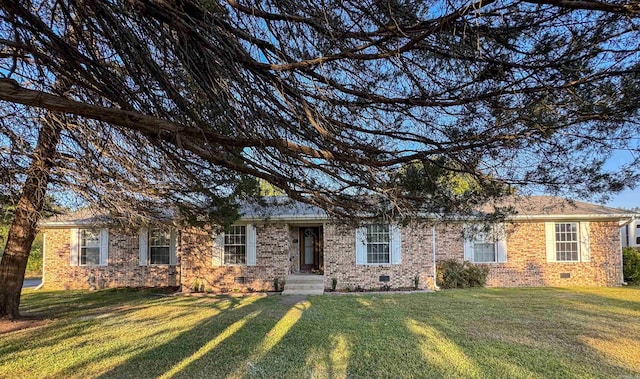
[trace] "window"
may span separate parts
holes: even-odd
[[[579,252],[578,223],[556,223],[555,228],[556,261],[578,261]]]
[[[464,243],[464,260],[476,263],[505,263],[507,260],[507,240],[507,230],[505,224],[494,224],[492,225],[482,224],[466,225],[464,231],[465,238]]]
[[[79,261],[80,265],[100,265],[100,230],[88,229],[82,229],[80,232],[79,255]]]
[[[589,222],[580,221],[582,222],[549,222],[545,223],[546,240],[547,250],[547,262],[590,262],[590,243],[589,239],[590,229]]]
[[[385,263],[390,263],[390,239],[389,226],[382,224],[373,224],[369,225],[366,225],[366,244],[367,248],[366,253],[366,261],[368,264]]]
[[[231,227],[224,235],[224,264],[246,264],[247,229],[246,226],[240,226],[236,225]]]
[[[171,234],[169,230],[155,229],[151,229],[149,233],[149,264],[170,264],[170,256]]]
[[[139,266],[156,265],[178,265],[177,248],[177,235],[176,231],[168,228],[141,228],[139,231]]]
[[[474,242],[474,246],[473,249],[474,253],[473,260],[474,262],[483,263],[489,263],[496,262],[496,244],[492,242],[487,242],[483,241],[481,242]]]
[[[371,224],[363,225],[355,229],[355,265],[380,264],[402,264],[402,231],[400,226],[393,224]]]

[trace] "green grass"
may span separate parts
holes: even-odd
[[[21,311],[26,315],[38,315],[49,320],[33,322],[30,328],[0,334],[0,378],[60,377],[73,378],[99,377],[104,378],[223,378],[232,377],[281,378],[459,378],[507,378],[640,377],[640,287],[601,289],[500,289],[452,290],[429,294],[320,296],[295,304],[286,304],[281,296],[219,297],[165,297],[159,291],[111,290],[92,292],[24,292]]]

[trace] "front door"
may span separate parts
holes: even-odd
[[[304,271],[311,272],[309,271],[319,270],[320,266],[320,251],[321,237],[320,233],[321,229],[320,227],[300,227],[300,271]]]

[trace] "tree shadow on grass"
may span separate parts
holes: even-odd
[[[22,297],[20,311],[23,316],[31,318],[64,318],[76,313],[80,314],[94,310],[100,310],[108,306],[116,306],[125,303],[131,306],[141,305],[150,306],[156,301],[160,300],[170,292],[163,289],[108,289],[96,291],[77,290],[73,291],[56,291],[34,292],[25,293]]]
[[[215,316],[204,319],[193,327],[166,343],[138,353],[132,356],[125,362],[100,375],[100,378],[143,377],[223,377],[230,374],[235,368],[235,362],[240,362],[251,350],[257,346],[265,335],[284,315],[288,311],[288,307],[279,306],[276,298],[263,297],[247,305],[231,308]],[[113,355],[117,355],[118,351],[112,351]]]
[[[94,292],[75,292],[41,293],[23,303],[28,310],[54,314],[57,318],[42,327],[5,334],[0,349],[0,365],[17,364],[27,372],[32,369],[36,377],[40,366],[49,363],[62,368],[54,376],[74,376],[75,371],[86,372],[88,366],[95,366],[107,361],[118,361],[124,356],[135,356],[155,347],[152,341],[166,339],[168,335],[179,335],[188,323],[216,324],[218,319],[231,318],[225,314],[235,312],[247,303],[247,299],[233,297],[201,298],[157,296],[162,292],[152,291],[107,290]],[[37,350],[38,354],[48,351],[42,363],[28,358]],[[196,342],[202,333],[196,332],[190,338]],[[257,296],[249,300],[261,299]],[[95,368],[90,368],[96,376]],[[127,340],[133,341],[127,346]],[[71,363],[63,363],[64,359]]]
[[[337,297],[320,296],[309,298],[307,306],[300,318],[277,343],[263,355],[253,354],[253,359],[247,358],[240,364],[238,376],[262,378],[283,377],[357,378],[400,377],[426,376],[429,367],[423,360],[417,343],[393,312],[386,312],[389,305],[379,306],[378,302],[385,302],[382,298],[374,296],[347,296]],[[393,300],[393,296],[384,298]],[[386,346],[394,346],[388,350]]]
[[[625,300],[601,298],[569,289],[547,289],[536,291],[528,290],[482,290],[495,296],[489,304],[458,304],[457,308],[466,310],[467,315],[450,314],[446,322],[416,314],[416,318],[435,327],[457,343],[465,353],[476,358],[484,373],[490,376],[523,377],[531,374],[544,377],[608,377],[624,375],[639,375],[628,365],[635,360],[628,358],[626,362],[609,359],[592,343],[594,339],[599,340],[620,341],[618,333],[622,331],[637,342],[638,332],[632,330],[638,316],[637,303]]]
[[[501,299],[499,295],[491,302],[476,301],[476,295],[482,297],[482,292],[466,299],[463,293],[453,295],[453,306],[448,295],[441,297],[424,296],[406,297],[380,296],[344,297],[337,301],[329,297],[311,297],[309,309],[300,320],[276,346],[258,362],[253,362],[248,377],[268,377],[281,376],[283,372],[292,377],[479,377],[605,377],[613,375],[638,375],[626,364],[605,358],[598,349],[585,343],[583,336],[602,336],[605,331],[599,323],[603,309],[581,310],[571,306],[562,313],[558,311],[567,306],[562,299],[548,299],[554,292],[540,292],[539,299],[517,298],[515,293]],[[536,316],[544,301],[550,301],[552,309],[550,313]],[[627,314],[616,323],[607,326],[622,328],[624,321],[633,322]],[[591,326],[581,326],[583,317],[594,322]],[[534,302],[535,307],[527,311],[527,304]],[[564,322],[553,322],[564,318]]]
[[[614,345],[621,332],[635,340],[640,337],[633,327],[637,314],[636,302],[610,299],[592,294],[573,294],[562,291],[527,291],[481,290],[395,296],[378,296],[310,297],[307,304],[281,305],[279,297],[259,298],[252,302],[241,298],[175,298],[141,301],[134,296],[130,309],[115,311],[119,325],[107,326],[117,328],[131,326],[132,334],[166,321],[172,330],[159,329],[144,336],[145,343],[104,347],[100,354],[87,357],[55,374],[60,376],[143,377],[184,378],[193,377],[368,377],[554,377],[637,375],[636,371],[613,358],[604,357],[594,341],[604,339]],[[42,328],[25,339],[41,340],[51,348],[81,334],[79,350],[90,348],[92,336],[86,330],[114,320],[96,319],[77,320],[80,313],[70,313],[69,320]],[[0,346],[0,366],[16,348],[14,343],[8,350]],[[108,309],[114,304],[91,296],[89,300]],[[101,309],[88,307],[83,312],[99,314]],[[170,338],[161,343],[156,339],[172,332]],[[617,329],[618,335],[608,336],[608,328]],[[195,320],[189,318],[202,311],[206,313]],[[171,307],[172,311],[163,315],[163,306]],[[82,365],[92,365],[88,372]],[[145,304],[155,308],[147,310]]]

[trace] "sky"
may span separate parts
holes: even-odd
[[[632,208],[640,207],[640,182],[639,186],[634,189],[627,189],[615,195],[611,195],[609,200],[605,205],[612,207],[629,209]],[[616,171],[625,166],[634,167],[637,163],[636,152],[634,148],[627,150],[619,150],[613,153],[609,160],[605,163],[605,169],[608,171]],[[631,146],[636,147],[640,147],[640,138],[632,136],[630,140]]]
[[[640,188],[637,188],[633,190],[626,190],[614,196],[611,196],[611,200],[606,203],[607,206],[618,208],[625,208],[627,209],[636,207],[640,207]]]

